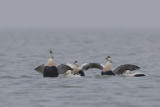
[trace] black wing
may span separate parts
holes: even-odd
[[[83,64],[81,68],[82,71],[87,70],[93,68],[97,68],[102,70],[103,68],[103,66],[101,64],[97,63],[85,63],[87,64]]]
[[[35,70],[38,72],[43,74],[45,65],[43,64],[39,66],[34,69]]]
[[[61,64],[57,66],[57,67],[59,74],[62,74],[68,71],[69,70],[73,70],[71,67],[65,64]],[[38,72],[43,74],[45,65],[43,64],[39,66],[34,69],[35,70]]]
[[[67,72],[69,70],[73,70],[71,67],[65,64],[61,64],[57,66],[59,74],[63,74]]]
[[[113,72],[113,73],[118,74],[123,74],[126,70],[130,70],[131,71],[140,69],[140,67],[136,65],[128,64],[123,64],[125,65],[121,65],[114,69]]]

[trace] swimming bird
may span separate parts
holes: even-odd
[[[54,65],[56,66],[58,70],[58,74],[63,74],[67,72],[69,70],[73,70],[70,66],[66,66],[66,64],[62,64],[58,65]],[[34,69],[36,71],[42,74],[44,74],[44,69],[45,65],[43,64],[39,66]]]
[[[76,74],[75,75],[73,70],[68,70],[65,74],[64,72],[64,76],[68,78],[73,78],[82,77],[80,75]]]
[[[79,68],[78,61],[74,61],[73,65],[68,63],[64,64],[61,64],[56,66],[58,70],[58,74],[64,74],[69,70],[75,71],[74,72],[74,74],[79,74],[81,76],[85,76],[84,71],[85,71],[92,68],[96,68],[102,70],[101,73],[101,75],[120,75],[125,73],[127,69],[128,70],[130,71],[139,70],[140,68],[140,67],[136,65],[130,64],[124,64],[119,66],[114,69],[113,70],[111,64],[112,62],[111,57],[109,56],[106,57],[107,62],[105,66],[103,64],[95,63],[86,63],[84,64],[80,67]],[[43,74],[44,72],[44,64],[41,65],[35,68],[36,71],[39,72]],[[135,74],[135,76],[141,76],[145,74],[143,74]]]
[[[62,68],[60,69],[61,71],[63,67],[63,71],[64,73],[68,71],[68,70],[72,70],[74,75],[78,74],[78,75],[82,76],[86,76],[85,75],[84,71],[92,68],[97,68],[97,66],[93,66],[98,64],[94,63],[89,63],[91,65],[88,65],[88,63],[84,63],[82,66],[79,66],[78,61],[74,61],[74,63],[73,64],[67,63],[59,65],[58,68]]]
[[[72,68],[74,72],[74,74],[77,74],[79,71],[79,66],[78,61],[74,61],[73,65],[69,63],[66,63],[66,66],[68,66]]]
[[[131,75],[131,71],[130,70],[126,70],[123,74],[124,76],[129,77],[140,77],[145,76],[145,74],[137,72],[132,74]]]
[[[63,66],[67,66],[71,68],[74,73],[75,74],[79,74],[81,76],[85,76],[84,72],[81,70],[82,66],[80,69],[78,62],[79,61],[74,61],[73,65],[68,63],[67,63]]]
[[[112,68],[111,65],[112,61],[110,56],[107,56],[106,58],[107,62],[105,66],[103,66],[103,71],[102,69],[101,75],[116,75],[112,72]]]
[[[112,61],[110,56],[107,56],[106,58],[107,62],[105,66],[103,64],[95,63],[88,63],[85,67],[89,69],[90,67],[95,68],[101,69],[102,71],[101,70],[101,75],[114,75],[119,74],[117,75],[125,73],[126,70],[130,70],[131,71],[140,69],[140,67],[136,65],[131,64],[127,64],[121,65],[117,67],[114,69],[113,70],[111,65]]]
[[[53,58],[53,52],[50,50],[49,58],[45,66],[44,67],[43,73],[43,77],[57,77],[58,75],[58,70],[56,66],[54,65]]]
[[[73,65],[68,63],[62,64],[56,66],[58,70],[58,74],[64,74],[69,70],[73,71],[73,74],[76,75],[77,74],[81,76],[85,76],[84,70],[85,71],[92,68],[97,68],[102,69],[103,67],[97,63],[85,63],[81,66],[79,66],[78,61],[74,61]],[[35,68],[36,71],[43,74],[44,72],[44,64],[41,65]]]

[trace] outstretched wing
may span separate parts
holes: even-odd
[[[71,67],[65,64],[61,64],[57,66],[57,67],[59,74],[62,74],[68,71],[69,70],[73,70]],[[38,72],[43,74],[44,73],[44,69],[45,65],[43,64],[39,66],[34,69],[35,70]]]
[[[69,63],[66,63],[64,64],[70,67],[73,68],[73,65]]]
[[[71,67],[65,64],[61,64],[57,66],[59,74],[63,74],[67,72],[69,70],[73,70]]]
[[[87,70],[93,68],[97,68],[102,70],[103,68],[103,66],[101,64],[97,63],[86,63],[82,65],[81,68],[82,71]]]
[[[126,70],[130,70],[131,71],[140,69],[140,67],[136,65],[128,64],[123,64],[125,65],[121,65],[114,69],[113,72],[113,73],[118,74],[123,74]]]
[[[38,72],[43,74],[45,65],[43,64],[39,66],[34,69],[35,70]]]

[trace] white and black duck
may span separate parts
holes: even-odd
[[[36,71],[41,73],[45,76],[43,77],[49,76],[53,76],[53,73],[55,77],[59,75],[60,74],[64,74],[69,70],[73,71],[73,75],[76,75],[77,74],[81,76],[85,76],[84,70],[85,71],[92,68],[97,68],[101,70],[101,75],[119,75],[123,74],[127,76],[129,76],[129,73],[126,72],[130,71],[139,70],[140,68],[139,66],[131,64],[127,64],[121,65],[117,67],[114,69],[113,70],[111,65],[112,61],[110,56],[108,56],[106,58],[107,62],[106,65],[104,65],[97,63],[86,63],[81,66],[81,68],[78,64],[78,61],[74,61],[73,65],[68,63],[64,64],[62,64],[55,66],[53,62],[53,58],[52,51],[50,51],[50,57],[46,65],[43,64],[35,68]],[[133,74],[130,73],[130,77],[131,75],[136,77],[145,76],[145,75],[141,73],[137,73]],[[55,72],[50,72],[53,71]],[[55,70],[52,70],[53,69]]]
[[[78,61],[74,61],[73,65],[68,63],[65,64],[61,64],[56,66],[58,70],[58,74],[66,74],[66,72],[70,70],[74,73],[71,74],[76,75],[85,76],[85,75],[84,71],[89,70],[87,69],[96,68],[101,69],[101,65],[100,67],[98,63],[86,63],[81,66],[81,68],[78,64]],[[44,74],[44,71],[45,65],[43,64],[35,68],[36,71],[40,73]]]
[[[111,57],[109,56],[106,57],[107,62],[106,65],[104,65],[97,63],[88,63],[87,66],[84,67],[87,67],[89,70],[89,67],[96,68],[98,68],[102,70],[101,73],[101,75],[118,75],[125,74],[127,70],[128,72],[131,71],[138,70],[141,68],[139,66],[131,64],[124,64],[119,66],[114,69],[113,70],[111,65],[112,63]],[[140,73],[136,73],[132,74],[130,73],[130,77],[131,75],[136,77],[145,76],[145,74]],[[129,73],[127,73],[128,74],[129,76]]]
[[[43,76],[46,77],[57,77],[58,75],[58,70],[56,66],[54,65],[53,58],[53,54],[51,50],[50,49],[50,53],[49,58],[46,64],[47,65],[43,65]]]

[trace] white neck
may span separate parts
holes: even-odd
[[[103,69],[104,72],[112,70],[111,64],[108,60],[104,68]]]
[[[79,68],[77,64],[74,64],[72,68],[75,73],[77,73],[79,70]]]
[[[109,61],[108,60],[106,64],[110,64],[111,66],[111,62]]]
[[[50,53],[49,58],[53,59],[53,55],[51,54]]]
[[[52,58],[49,58],[48,63],[47,61],[46,66],[54,66],[54,63]]]

